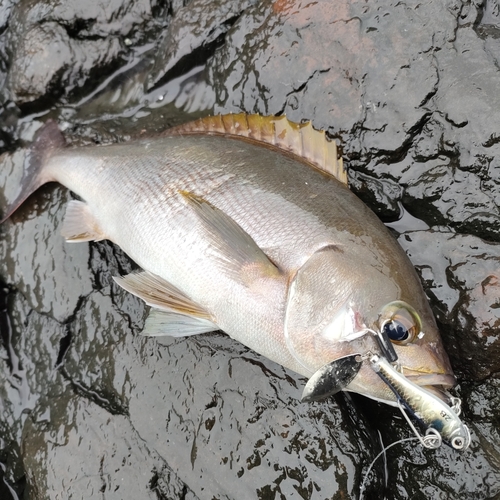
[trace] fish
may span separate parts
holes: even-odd
[[[220,330],[267,358],[313,381],[313,375],[330,363],[360,353],[381,353],[377,337],[383,334],[397,354],[398,363],[404,376],[418,386],[430,388],[444,400],[456,381],[431,310],[416,271],[397,241],[375,214],[348,188],[347,177],[336,143],[308,122],[297,124],[284,117],[234,114],[208,117],[170,129],[161,134],[110,145],[67,147],[57,124],[49,120],[35,135],[18,191],[2,212],[4,224],[27,197],[45,183],[57,181],[80,198],[68,202],[61,232],[69,243],[108,240],[119,246],[142,270],[114,278],[121,287],[145,301],[151,308],[142,333],[147,336],[185,337]],[[339,385],[339,390],[351,391],[396,407],[397,397],[366,361]],[[308,394],[314,401],[315,386]]]

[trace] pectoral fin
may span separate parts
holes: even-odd
[[[302,401],[307,402],[320,400],[335,394],[346,388],[355,377],[361,368],[361,363],[358,359],[359,354],[355,354],[339,358],[323,366],[312,375],[305,387],[302,396]]]
[[[228,215],[204,199],[186,191],[182,191],[181,195],[196,213],[205,228],[207,236],[214,250],[214,255],[225,272],[230,274],[233,278],[249,286],[258,278],[279,278],[281,274],[280,270],[272,263],[263,251],[243,228]]]
[[[152,336],[166,335],[179,337],[219,330],[213,320],[212,316],[200,306],[187,297],[178,289],[161,278],[147,271],[137,272],[123,277],[113,277],[116,283],[129,292],[145,301],[150,306],[154,308],[146,321],[143,335]]]
[[[98,222],[93,215],[88,207],[87,203],[76,200],[71,200],[68,204],[61,233],[65,239],[69,242],[100,241],[106,238]]]

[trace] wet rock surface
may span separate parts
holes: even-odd
[[[158,49],[158,54],[155,58],[153,67],[149,76],[149,85],[152,86],[169,75],[174,67],[179,64],[181,73],[185,73],[187,65],[193,64],[193,60],[203,61],[212,45],[216,46],[222,42],[222,38],[242,12],[255,2],[251,0],[230,1],[214,0],[207,9],[207,3],[202,0],[191,0],[188,4],[177,11]]]
[[[88,3],[76,1],[60,2],[43,1],[35,2],[25,0],[17,3],[10,13],[9,28],[6,32],[6,51],[11,54],[7,84],[13,100],[18,104],[44,99],[53,100],[66,97],[70,93],[86,84],[92,84],[103,73],[109,73],[119,65],[123,65],[127,58],[128,47],[139,41],[138,33],[143,33],[148,29],[147,22],[152,23],[156,4],[148,0],[114,1],[96,1]]]
[[[500,249],[498,245],[489,243],[474,236],[447,232],[420,231],[404,233],[399,240],[420,273],[428,294],[433,300],[435,306],[434,311],[447,340],[447,351],[453,357],[460,360],[455,369],[465,379],[479,381],[497,375],[500,370],[500,338],[498,334],[500,323],[498,311],[500,300],[499,274],[500,266]]]
[[[121,141],[135,135],[146,134],[209,112],[247,111],[268,114],[285,113],[293,121],[309,120],[341,140],[352,189],[384,219],[392,222],[400,242],[419,272],[459,380],[465,421],[472,430],[472,448],[461,454],[445,447],[429,452],[409,441],[387,450],[387,478],[382,458],[367,477],[365,498],[425,498],[492,499],[500,496],[499,351],[500,297],[499,274],[499,86],[500,12],[495,1],[428,1],[415,6],[402,2],[326,1],[202,2],[59,2],[20,0],[0,4],[0,149],[9,152],[0,169],[0,203],[13,196],[23,167],[23,146],[47,117],[58,119],[70,143],[86,144]],[[64,188],[48,186],[32,197],[17,215],[0,229],[0,498],[168,498],[357,498],[369,464],[384,444],[413,436],[397,411],[358,397],[339,396],[322,403],[299,403],[304,380],[218,333],[185,339],[146,339],[140,335],[148,307],[116,286],[110,276],[129,272],[135,266],[120,250],[107,242],[67,245],[59,235],[65,205],[71,196]],[[209,5],[211,15],[203,16],[203,4]]]
[[[117,499],[130,498],[156,499],[160,496],[164,498],[197,498],[176,476],[161,457],[145,444],[126,416],[112,414],[87,398],[76,395],[70,389],[58,396],[40,403],[25,424],[22,445],[22,454],[27,480],[27,497],[35,499],[45,499],[49,490],[51,498],[94,498],[98,496]],[[83,439],[86,446],[80,446]]]

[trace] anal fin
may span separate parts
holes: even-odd
[[[99,241],[106,238],[98,222],[93,215],[88,207],[87,203],[76,200],[71,200],[68,205],[61,232],[64,238],[69,242]]]
[[[142,335],[147,336],[163,336],[182,337],[212,332],[220,329],[215,324],[208,320],[196,317],[178,313],[156,309],[152,309],[146,321]]]
[[[187,336],[219,330],[210,314],[175,287],[155,274],[146,271],[142,271],[122,277],[114,277],[115,282],[127,291],[137,296],[146,302],[146,304],[154,308],[146,321],[143,335],[154,336],[167,335],[177,337]]]

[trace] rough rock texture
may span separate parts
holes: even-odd
[[[472,428],[472,448],[461,455],[447,447],[424,452],[415,442],[403,442],[387,451],[387,478],[381,459],[366,479],[365,498],[489,500],[500,496],[499,353],[500,293],[499,270],[500,10],[495,0],[428,0],[418,3],[384,0],[222,2],[70,1],[7,0],[0,4],[0,152],[9,151],[0,168],[0,206],[15,192],[24,163],[22,145],[49,115],[60,122],[69,140],[84,143],[118,141],[190,119],[186,110],[206,113],[207,101],[218,112],[238,111],[285,114],[294,121],[308,120],[341,140],[352,189],[399,233],[399,240],[419,271],[459,379],[465,422]],[[71,195],[62,188],[47,187],[30,199],[14,218],[0,227],[0,480],[0,498],[87,498],[91,490],[103,498],[293,498],[324,499],[357,498],[369,465],[382,446],[411,435],[405,421],[391,408],[349,395],[310,405],[298,403],[304,380],[219,334],[160,341],[139,336],[148,308],[115,285],[110,276],[129,272],[134,266],[119,249],[105,242],[67,246],[58,235],[65,205]],[[194,66],[205,63],[205,70],[191,73]],[[151,90],[146,86],[159,82],[164,86]]]
[[[500,373],[500,316],[498,312],[500,305],[500,247],[496,244],[488,243],[474,236],[447,232],[420,231],[405,233],[399,240],[420,273],[428,294],[433,300],[436,316],[446,334],[447,352],[460,362],[455,370],[467,379],[482,380]]]
[[[87,399],[74,395],[68,391],[59,397],[39,405],[26,422],[22,447],[28,487],[27,494],[29,498],[43,500],[50,491],[50,498],[64,500],[71,498],[107,498],[111,499],[138,498],[155,500],[159,498],[179,498],[192,499],[196,498],[176,476],[162,459],[146,445],[126,417],[112,414]]]
[[[21,0],[9,11],[5,7],[4,18],[10,17],[6,34],[6,51],[9,55],[8,86],[12,99],[19,104],[43,99],[51,101],[64,96],[75,89],[102,79],[102,74],[107,73],[125,62],[129,46],[137,42],[151,20],[156,7],[156,2],[147,0],[123,0],[83,2],[72,0],[66,2]]]
[[[206,0],[191,0],[188,4],[177,11],[158,49],[158,54],[155,58],[154,65],[149,75],[150,85],[154,84],[170,72],[178,64],[185,67],[179,71],[185,71],[186,64],[194,64],[185,60],[193,57],[198,62],[202,62],[205,52],[227,32],[236,18],[246,9],[256,1],[252,0],[241,0],[235,1],[213,0],[208,10]]]

